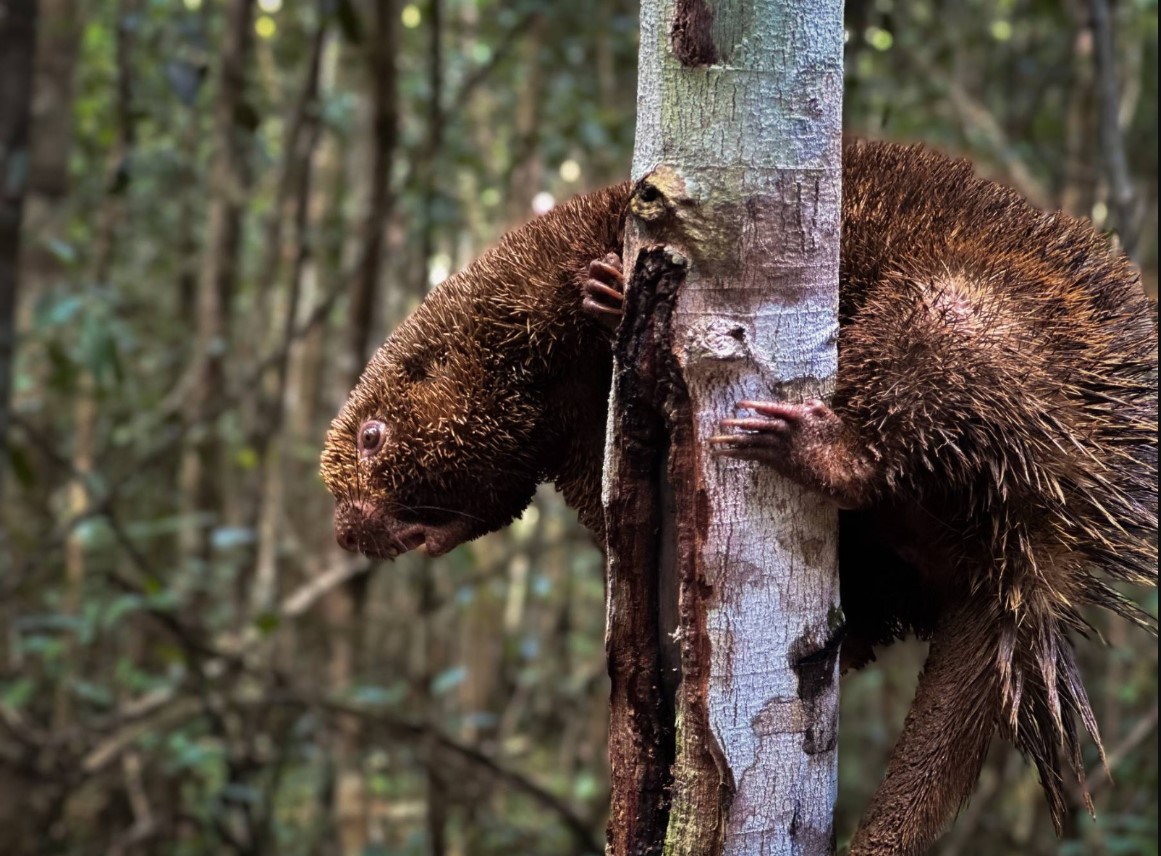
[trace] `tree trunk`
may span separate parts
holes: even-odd
[[[21,277],[23,290],[29,295],[39,294],[64,268],[59,258],[50,248],[54,240],[66,240],[68,205],[70,190],[69,159],[73,149],[74,99],[74,74],[84,22],[76,0],[40,0],[40,24],[38,31],[31,122],[29,175],[24,214],[25,234],[33,237],[22,246]]]
[[[397,142],[397,92],[396,59],[398,43],[398,4],[393,0],[369,0],[362,8],[366,25],[363,50],[370,105],[365,151],[367,170],[355,172],[370,184],[358,237],[355,272],[351,280],[345,361],[341,368],[344,382],[336,383],[335,388],[349,388],[357,380],[370,355],[374,317],[381,276],[385,230],[392,210],[391,173]],[[338,829],[337,852],[345,856],[362,853],[368,844],[370,796],[360,762],[360,722],[344,718],[330,745],[335,779],[331,810]],[[329,630],[328,679],[330,690],[338,694],[350,688],[357,670],[362,604],[367,582],[363,577],[336,588],[327,595],[322,606]],[[326,565],[333,567],[352,561],[332,540]]]
[[[0,501],[3,497],[4,476],[8,466],[8,435],[15,338],[16,295],[23,205],[28,180],[30,155],[28,141],[36,36],[37,3],[33,0],[4,0],[0,5]]]
[[[273,388],[257,397],[250,444],[257,452],[256,494],[249,520],[257,531],[253,577],[249,589],[249,620],[271,609],[277,589],[280,524],[285,506],[288,482],[285,477],[285,419],[294,389],[289,380],[292,353],[296,347],[295,332],[302,322],[300,306],[304,280],[314,273],[309,230],[315,152],[320,135],[319,113],[321,68],[328,28],[328,0],[319,1],[305,77],[290,118],[275,207],[267,224],[265,264],[262,268],[272,280],[280,285],[286,256],[290,267],[284,297],[280,303],[272,293],[265,305],[278,320],[270,325],[279,335],[269,337],[276,354]],[[290,219],[290,240],[283,242],[283,217]]]
[[[4,515],[4,481],[9,465],[9,428],[15,343],[18,275],[20,270],[21,234],[25,197],[29,184],[29,128],[36,44],[38,3],[34,0],[0,0],[0,558],[0,567],[8,568],[5,560],[9,554]],[[43,803],[47,791],[34,773],[7,763],[0,767],[0,846],[8,852],[32,852],[36,842],[45,840],[39,820],[44,816]],[[13,624],[6,610],[0,617],[0,627],[7,636]],[[3,651],[9,663],[10,650]]]
[[[115,102],[116,136],[108,155],[104,198],[96,216],[91,282],[108,285],[117,248],[118,232],[125,218],[124,190],[117,185],[129,179],[128,163],[136,143],[136,132],[132,103],[132,58],[134,39],[128,24],[130,17],[136,13],[137,0],[119,0],[117,8]],[[97,423],[99,416],[97,379],[92,372],[81,368],[74,391],[72,468],[73,475],[68,488],[69,513],[79,519],[90,506],[89,489],[84,482],[92,476],[96,460]],[[86,549],[81,530],[73,528],[66,539],[65,560],[66,573],[62,610],[67,615],[78,615],[81,609],[86,573]],[[65,730],[71,723],[71,681],[65,680],[59,684],[53,718],[54,728]],[[77,662],[77,644],[71,639],[66,642],[65,671],[70,673]]]
[[[370,91],[370,128],[367,140],[369,169],[366,178],[370,185],[366,208],[360,227],[355,274],[352,278],[349,304],[350,362],[346,369],[352,387],[358,379],[370,355],[375,301],[378,290],[385,230],[391,211],[391,182],[392,162],[397,142],[397,108],[396,57],[398,38],[398,4],[393,0],[369,0],[365,18],[369,22],[364,51]]]
[[[530,26],[529,33],[522,46],[522,67],[527,69],[524,78],[524,86],[518,97],[514,125],[511,162],[508,186],[507,220],[511,223],[521,223],[530,217],[532,199],[538,191],[541,179],[541,160],[538,149],[543,108],[545,75],[541,67],[541,53],[548,26],[546,17],[536,16]]]
[[[1095,72],[1099,109],[1099,128],[1110,201],[1119,240],[1127,255],[1135,259],[1138,233],[1135,212],[1135,194],[1125,149],[1119,114],[1119,101],[1114,40],[1114,26],[1112,10],[1107,0],[1091,0],[1090,6],[1094,43]]]
[[[838,610],[836,509],[755,464],[714,456],[707,441],[740,400],[825,398],[833,389],[836,365],[841,137],[842,5],[765,0],[750,7],[710,6],[697,0],[648,0],[642,7],[638,124],[624,269],[631,275],[615,350],[614,396],[605,476],[609,559],[608,653],[613,687],[610,745],[612,769],[611,852],[685,854],[831,853],[836,773]],[[681,678],[672,698],[668,689],[674,667]]]
[[[211,172],[208,223],[198,286],[197,351],[194,357],[192,385],[184,406],[187,423],[196,427],[183,455],[180,483],[186,521],[183,533],[183,555],[204,562],[209,560],[211,524],[222,510],[219,471],[221,453],[215,425],[219,402],[225,388],[227,347],[232,299],[236,287],[238,258],[240,253],[243,206],[249,181],[244,113],[246,75],[253,44],[253,0],[231,0],[225,11],[225,32],[220,55],[220,76],[215,106],[214,149]]]

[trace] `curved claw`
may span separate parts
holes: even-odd
[[[851,436],[844,432],[841,418],[822,401],[809,400],[800,404],[743,400],[736,406],[760,415],[725,418],[719,421],[720,433],[709,438],[708,443],[714,453],[725,456],[762,461],[797,483],[821,493],[843,508],[863,508],[870,495],[870,486],[875,470],[865,451],[853,442]]]
[[[728,418],[720,420],[719,425],[723,428],[735,428],[751,432],[769,432],[784,433],[791,429],[788,420],[779,418]]]
[[[594,314],[601,315],[614,316],[619,319],[623,311],[619,308],[610,307],[599,303],[595,300],[591,298],[586,298],[582,304],[585,310]]]
[[[775,402],[751,400],[738,401],[737,407],[741,409],[747,409],[766,416],[788,421],[798,420],[809,415],[813,415],[828,409],[822,401],[811,399],[799,404],[784,402]]]
[[[623,293],[600,282],[594,279],[590,279],[584,283],[584,290],[588,298],[595,301],[597,295],[615,303],[619,307],[623,302]]]

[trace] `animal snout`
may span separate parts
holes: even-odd
[[[369,514],[369,508],[365,503],[357,501],[340,503],[335,509],[334,527],[337,543],[345,550],[352,552],[360,552],[363,533]]]

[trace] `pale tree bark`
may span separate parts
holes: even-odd
[[[716,456],[707,442],[742,399],[800,401],[830,396],[836,369],[841,134],[842,4],[761,0],[745,7],[688,0],[647,0],[642,6],[637,135],[625,257],[629,280],[624,317],[615,344],[616,365],[605,478],[609,560],[608,644],[613,693],[610,745],[613,785],[610,838],[612,854],[826,854],[833,851],[832,817],[836,786],[838,607],[836,509],[757,464]],[[654,688],[672,686],[675,667],[681,679],[672,699]]]
[[[1095,198],[1095,173],[1092,164],[1098,160],[1094,150],[1095,136],[1092,127],[1094,92],[1093,33],[1086,0],[1071,0],[1065,5],[1076,26],[1070,72],[1069,100],[1065,120],[1065,137],[1063,143],[1065,158],[1063,180],[1056,206],[1075,216],[1090,216]]]

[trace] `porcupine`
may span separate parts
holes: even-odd
[[[840,584],[847,622],[843,669],[873,660],[873,648],[912,633],[932,641],[916,695],[884,778],[852,841],[852,856],[923,853],[970,794],[994,733],[1009,737],[1038,770],[1058,833],[1066,813],[1065,769],[1084,779],[1079,722],[1100,748],[1099,734],[1068,635],[1092,632],[1085,610],[1100,606],[1156,633],[1156,621],[1117,590],[1118,582],[1157,585],[1157,331],[1155,315],[1132,265],[1085,221],[1035,209],[1013,191],[975,176],[970,165],[915,146],[854,142],[844,146],[838,378],[832,404],[743,402],[756,415],[723,419],[717,451],[760,460],[840,504]],[[336,499],[335,534],[346,548],[388,557],[422,545],[433,556],[508,523],[527,506],[539,481],[552,481],[601,540],[600,480],[611,355],[605,318],[616,316],[621,279],[618,256],[631,186],[626,183],[574,199],[520,228],[432,292],[376,353],[327,435],[322,476]]]

